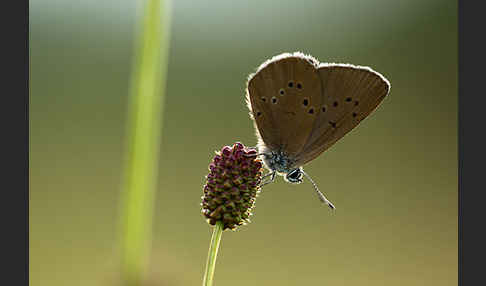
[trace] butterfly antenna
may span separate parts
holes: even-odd
[[[319,189],[315,182],[313,181],[309,175],[302,170],[301,171],[306,178],[310,181],[314,188],[318,196],[320,201],[326,204],[332,209],[334,210],[335,208],[333,204],[329,201]]]

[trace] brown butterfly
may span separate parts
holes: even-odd
[[[270,172],[264,177],[271,177],[263,185],[274,181],[276,174],[283,176],[286,181],[292,183],[301,183],[304,176],[312,183],[321,201],[333,209],[335,208],[320,191],[308,174],[304,172],[302,166],[314,159],[354,128],[376,108],[389,93],[391,84],[382,75],[368,67],[347,64],[321,63],[311,56],[297,52],[292,54],[284,53],[276,56],[260,65],[255,73],[250,75],[247,82],[246,99],[255,127],[258,140],[258,155],[262,155],[264,164]]]

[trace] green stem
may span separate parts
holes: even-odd
[[[158,163],[165,91],[165,86],[168,60],[169,34],[169,12],[163,0],[144,0],[141,33],[137,36],[133,69],[131,77],[131,90],[128,105],[128,116],[124,173],[122,189],[120,225],[121,224],[120,242],[121,260],[121,277],[123,285],[138,286],[142,284],[146,274],[151,245],[153,210],[153,205],[157,185]]]
[[[217,256],[220,243],[223,230],[223,223],[219,220],[214,227],[210,245],[207,261],[205,275],[204,274],[203,286],[213,286],[213,280]]]

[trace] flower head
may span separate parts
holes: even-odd
[[[202,213],[206,217],[209,224],[214,225],[218,221],[222,221],[225,229],[235,229],[239,226],[248,223],[251,211],[254,206],[257,194],[260,189],[259,185],[261,181],[262,171],[262,162],[258,159],[256,150],[245,147],[242,143],[237,142],[232,147],[228,146],[223,147],[221,151],[217,152],[209,166],[209,173],[206,178],[206,183],[204,186],[204,194],[202,204]]]

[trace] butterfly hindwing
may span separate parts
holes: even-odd
[[[271,150],[280,150],[292,157],[302,151],[311,133],[318,113],[318,109],[322,104],[322,89],[320,75],[317,69],[317,60],[299,53],[283,54],[273,58],[260,66],[255,74],[250,76],[247,86],[247,100],[261,139]]]

